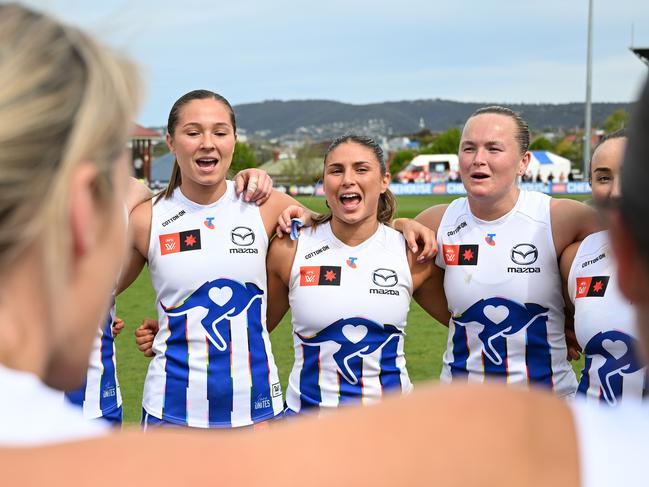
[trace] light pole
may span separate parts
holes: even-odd
[[[592,22],[593,0],[589,0],[588,15],[588,30],[587,53],[586,91],[584,140],[583,149],[583,171],[584,177],[588,177],[589,172],[590,158],[591,128],[591,89],[592,67]]]

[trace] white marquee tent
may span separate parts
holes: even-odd
[[[571,170],[571,161],[568,159],[548,151],[531,151],[532,157],[528,169],[528,175],[530,172],[535,181],[539,172],[543,181],[547,181],[549,174],[553,174],[553,182],[559,182],[561,179],[561,175],[563,175],[563,181],[566,181]]]

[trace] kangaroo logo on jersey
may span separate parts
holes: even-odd
[[[340,286],[341,280],[341,266],[300,266],[300,286]]]
[[[339,345],[339,349],[333,355],[338,373],[350,384],[357,385],[362,374],[362,364],[351,365],[352,360],[357,357],[361,359],[366,356],[371,354],[385,346],[390,341],[399,337],[402,333],[393,325],[382,325],[368,319],[357,317],[338,320],[311,337],[305,337],[296,332],[296,334],[305,346],[319,346],[330,341]]]
[[[374,284],[380,287],[394,287],[398,282],[398,277],[396,271],[390,269],[382,268],[378,268],[373,271],[372,278]]]
[[[616,405],[623,392],[623,376],[641,370],[642,366],[635,353],[636,340],[625,333],[615,330],[604,332],[599,332],[589,340],[584,349],[584,353],[587,357],[585,366],[578,392],[586,393],[588,386],[587,380],[589,375],[589,369],[592,364],[592,356],[599,356],[603,358],[604,362],[597,371],[601,389],[602,399],[610,405]]]
[[[511,259],[515,264],[522,265],[530,265],[536,262],[538,258],[538,250],[533,244],[523,243],[524,244],[519,244],[513,247],[511,251]]]
[[[475,244],[470,245],[443,245],[443,254],[446,265],[477,265],[478,261],[478,254],[479,246]]]
[[[164,234],[159,236],[161,255],[165,255],[175,253],[193,250],[197,250],[201,249],[201,245],[200,228],[186,231],[168,234]]]
[[[515,335],[537,322],[546,322],[549,309],[533,303],[520,304],[500,297],[479,300],[459,316],[452,318],[456,325],[481,327],[482,329],[477,335],[481,342],[484,355],[494,364],[501,365],[506,358],[496,348],[493,343],[496,338]]]
[[[231,240],[235,245],[242,246],[248,246],[252,245],[255,241],[255,235],[251,228],[240,226],[232,229],[231,232]]]
[[[191,310],[200,309],[206,310],[206,314],[201,323],[207,333],[208,338],[217,350],[225,352],[228,348],[228,344],[223,337],[224,333],[218,329],[223,326],[229,326],[229,319],[238,316],[249,308],[255,299],[260,299],[264,292],[254,283],[243,283],[224,278],[204,283],[179,305],[168,307],[161,303],[163,309],[167,315],[172,316],[184,315]]]
[[[593,297],[604,297],[610,276],[594,276],[592,277],[580,277],[576,278],[576,298]]]

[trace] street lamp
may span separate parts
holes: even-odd
[[[584,140],[583,149],[583,169],[584,178],[589,174],[591,134],[591,89],[592,67],[592,21],[593,1],[589,0],[588,17],[588,30],[587,53],[586,91]]]

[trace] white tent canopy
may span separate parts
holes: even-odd
[[[553,182],[566,181],[571,170],[571,161],[568,159],[548,151],[531,151],[532,156],[528,168],[528,173],[536,180],[537,174],[539,174],[544,182],[547,181],[549,175],[553,174]]]

